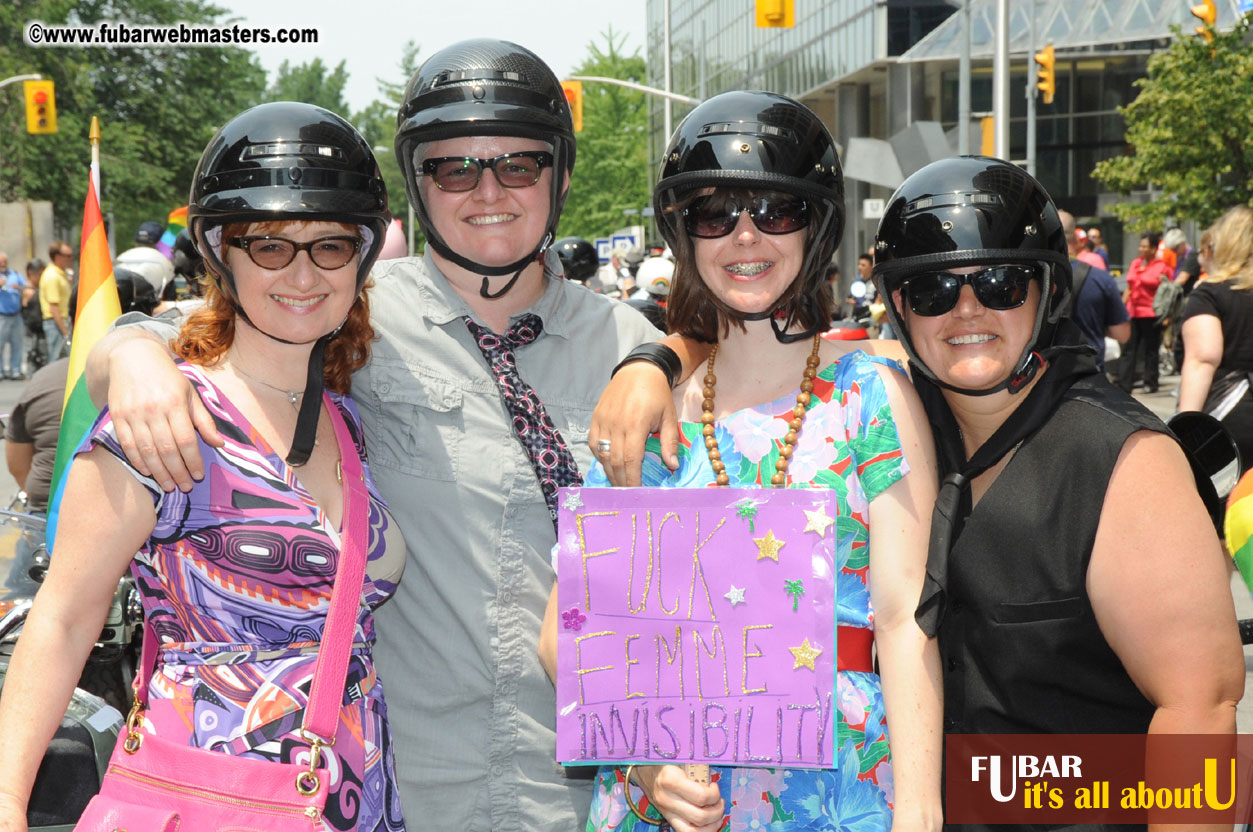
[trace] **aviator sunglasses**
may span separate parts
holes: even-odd
[[[970,284],[979,303],[989,309],[1002,311],[1017,308],[1026,302],[1030,280],[1041,276],[1038,267],[1023,265],[999,265],[968,274],[955,274],[947,272],[928,272],[912,276],[904,283],[903,292],[912,311],[919,316],[932,317],[946,314],[956,306],[962,287]]]
[[[545,151],[522,151],[487,159],[464,157],[440,157],[421,161],[420,174],[430,176],[440,190],[451,192],[467,192],[478,187],[484,169],[491,169],[500,185],[506,188],[523,188],[537,184],[544,168],[553,165],[553,155]]]
[[[765,234],[778,235],[787,234],[803,229],[809,224],[810,216],[808,205],[804,200],[789,196],[767,196],[750,198],[745,206],[735,199],[720,199],[710,195],[697,198],[683,212],[684,226],[688,234],[693,237],[710,239],[726,236],[733,231],[742,212],[746,212],[758,230]]]
[[[289,265],[301,250],[307,251],[314,265],[325,270],[339,269],[349,263],[358,252],[363,242],[361,238],[347,235],[324,237],[302,243],[280,237],[266,235],[234,237],[225,241],[231,246],[243,249],[257,266],[269,270],[279,270]]]

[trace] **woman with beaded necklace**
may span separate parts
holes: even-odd
[[[817,117],[802,105],[777,94],[744,91],[722,94],[695,108],[672,138],[654,198],[656,214],[678,263],[667,311],[669,331],[713,345],[706,368],[673,391],[680,422],[679,468],[673,473],[661,462],[657,437],[648,440],[642,485],[658,487],[830,487],[839,502],[837,696],[840,722],[837,771],[714,767],[708,784],[693,782],[679,766],[602,767],[593,794],[589,830],[630,829],[633,812],[654,825],[663,819],[679,832],[713,832],[722,828],[835,829],[870,819],[885,831],[895,822],[924,829],[940,826],[940,686],[937,646],[920,631],[912,616],[924,575],[927,525],[937,489],[933,454],[920,405],[901,368],[847,343],[822,340],[833,299],[823,277],[843,226],[843,181],[833,141]],[[556,600],[550,602],[540,649],[547,668],[555,667]],[[586,476],[586,486],[609,485],[599,464]],[[882,675],[872,672],[871,643],[876,647]]]

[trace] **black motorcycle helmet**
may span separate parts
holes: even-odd
[[[208,144],[195,170],[189,199],[188,228],[200,252],[210,266],[210,279],[221,277],[225,295],[235,301],[234,276],[221,260],[216,246],[207,244],[205,233],[226,223],[294,220],[354,223],[369,229],[371,238],[362,249],[357,276],[358,289],[362,286],[381,247],[390,218],[386,188],[369,144],[347,121],[326,109],[298,102],[272,102],[249,109],[225,124]]]
[[[164,234],[164,228],[160,223],[153,221],[144,221],[139,227],[135,236],[135,241],[137,245],[144,246],[155,247]]]
[[[719,94],[696,107],[678,127],[666,150],[654,196],[654,212],[665,240],[675,251],[681,225],[678,207],[696,190],[709,187],[780,191],[804,198],[809,204],[813,229],[799,276],[772,311],[748,315],[718,305],[722,314],[733,320],[757,320],[770,318],[777,338],[784,343],[810,337],[829,323],[816,314],[819,296],[828,291],[824,278],[825,267],[838,245],[844,225],[844,187],[841,167],[832,136],[816,115],[805,106],[782,95],[758,91],[736,91]],[[805,333],[784,336],[786,329],[799,320],[808,327]]]
[[[987,395],[1007,388],[1012,394],[1024,388],[1049,354],[1070,295],[1072,277],[1068,250],[1057,209],[1044,188],[1020,167],[994,158],[969,156],[935,161],[907,178],[892,197],[876,234],[874,276],[891,322],[911,360],[913,367],[939,386],[967,395]],[[1041,265],[1041,300],[1031,336],[1011,375],[985,391],[957,388],[943,382],[919,358],[893,293],[903,288],[912,274],[960,267],[999,264]]]
[[[410,80],[398,115],[395,151],[405,178],[409,199],[427,241],[441,256],[468,270],[485,276],[479,293],[485,298],[501,297],[511,289],[523,270],[548,248],[553,239],[566,195],[566,175],[574,169],[575,143],[570,107],[560,83],[550,68],[534,53],[511,42],[486,38],[463,41],[444,48],[427,59]],[[452,250],[438,233],[420,196],[415,151],[424,143],[465,136],[502,136],[530,138],[552,145],[554,160],[550,181],[550,208],[545,234],[531,253],[512,264],[488,267]],[[514,275],[499,292],[489,293],[488,276]]]
[[[151,315],[159,301],[151,284],[143,275],[125,268],[114,268],[114,277],[119,299],[120,307],[123,314],[134,311],[147,315]]]
[[[224,262],[220,246],[220,227],[227,223],[295,220],[340,222],[360,225],[366,238],[360,254],[356,283],[359,292],[382,246],[390,216],[385,185],[368,142],[345,120],[324,108],[297,102],[274,102],[256,106],[228,121],[209,142],[196,168],[189,197],[188,228],[208,266],[208,279],[216,282],[241,318],[252,324],[238,302],[234,275]],[[288,461],[292,465],[304,464],[312,450],[323,390],[323,349],[339,329],[318,339],[311,354],[307,381]],[[290,344],[272,334],[262,332],[272,339]]]
[[[173,246],[173,262],[175,273],[189,280],[199,277],[204,274],[204,261],[191,237],[190,232],[185,228],[179,231]]]
[[[585,282],[597,273],[599,266],[599,259],[594,245],[585,239],[577,237],[566,237],[556,241],[553,246],[563,265],[565,278],[581,283]]]

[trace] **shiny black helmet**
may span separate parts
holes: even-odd
[[[184,228],[177,234],[173,248],[173,262],[175,273],[189,280],[204,275],[204,262],[192,239],[188,229]]]
[[[348,122],[328,110],[307,103],[273,102],[253,107],[227,122],[209,142],[196,168],[189,197],[188,228],[200,252],[212,267],[210,271],[225,282],[228,297],[234,297],[234,277],[221,258],[220,241],[210,242],[213,230],[227,223],[293,220],[342,222],[361,226],[369,231],[359,260],[357,285],[362,286],[380,250],[390,218],[386,188],[369,144]]]
[[[893,195],[877,230],[873,274],[890,318],[915,369],[939,385],[969,395],[986,395],[1006,388],[1016,393],[1032,378],[1047,350],[1053,346],[1059,320],[1066,307],[1071,288],[1071,270],[1063,226],[1054,204],[1042,185],[1018,166],[994,158],[969,156],[935,161],[910,176]],[[1009,378],[986,390],[965,390],[945,384],[919,359],[893,293],[905,287],[910,277],[920,272],[995,264],[1022,264],[1040,267],[1042,298],[1031,337]]]
[[[486,38],[463,41],[447,47],[427,58],[410,80],[398,115],[395,151],[406,181],[407,192],[419,224],[429,244],[446,259],[480,275],[495,276],[520,272],[551,244],[566,196],[566,176],[574,167],[575,143],[570,106],[555,74],[535,53],[511,42]],[[468,136],[508,136],[539,140],[552,145],[554,161],[550,184],[550,205],[546,233],[530,254],[515,263],[494,267],[478,263],[466,253],[454,252],[437,232],[417,187],[420,160],[414,157],[423,143]],[[512,287],[513,280],[498,294],[488,295],[486,279],[481,293],[493,298]]]
[[[812,216],[804,261],[798,279],[771,312],[750,316],[718,306],[723,314],[735,319],[753,320],[787,312],[785,328],[798,319],[811,330],[828,324],[812,311],[823,308],[818,299],[827,291],[823,272],[838,244],[844,227],[844,188],[842,171],[834,141],[820,119],[803,104],[781,95],[758,91],[736,91],[719,94],[696,107],[678,127],[665,152],[654,196],[654,209],[662,235],[675,251],[682,223],[679,212],[685,201],[697,190],[710,187],[759,191],[781,191],[806,199]]]
[[[585,239],[577,237],[566,237],[556,241],[553,246],[563,265],[565,277],[571,280],[582,283],[589,279],[596,274],[599,267],[599,258],[594,245]]]

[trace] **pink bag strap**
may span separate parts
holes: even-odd
[[[335,734],[344,695],[346,675],[360,606],[367,556],[366,551],[368,532],[368,497],[361,461],[348,428],[338,407],[324,394],[340,450],[340,475],[343,486],[340,558],[303,724],[306,732],[330,741]]]
[[[361,461],[345,420],[328,393],[324,393],[324,398],[338,442],[343,495],[341,530],[341,552],[303,724],[303,731],[325,740],[332,740],[336,732],[360,604],[367,558],[368,520],[369,501]],[[158,638],[150,623],[145,622],[136,693],[136,704],[141,710],[149,704],[148,690],[156,665]]]

